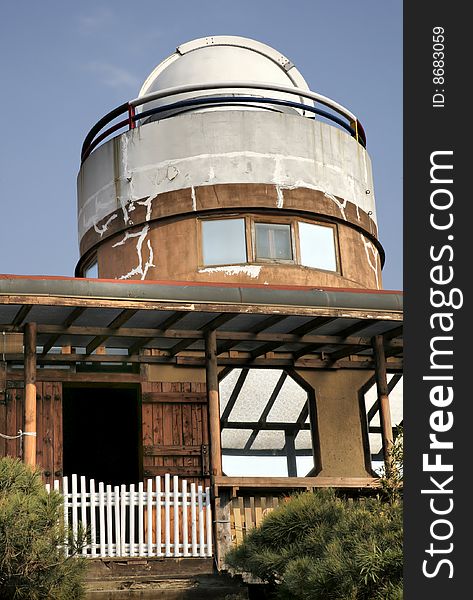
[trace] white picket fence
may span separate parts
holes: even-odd
[[[82,549],[82,554],[88,557],[212,557],[212,515],[210,497],[210,490],[175,476],[166,475],[149,479],[144,483],[117,486],[105,485],[94,481],[75,475],[54,481],[53,488],[64,496],[64,518],[66,529],[71,525],[75,537],[81,524],[83,529],[88,531],[88,543]],[[65,553],[70,555],[71,549],[65,544]],[[48,492],[51,485],[47,484]]]

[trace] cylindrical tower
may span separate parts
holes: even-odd
[[[383,251],[377,239],[375,203],[370,159],[365,148],[363,129],[354,115],[337,103],[311,91],[295,66],[277,51],[262,43],[236,36],[214,36],[185,43],[156,67],[143,85],[138,98],[122,105],[101,120],[86,138],[78,181],[78,213],[81,256],[76,275],[85,276],[96,263],[101,278],[170,280],[224,283],[251,283],[343,287],[380,288]],[[124,126],[127,131],[116,134]]]

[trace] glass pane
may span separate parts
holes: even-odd
[[[95,261],[88,267],[87,268],[84,275],[87,278],[98,278],[98,265],[97,261]]]
[[[202,221],[203,259],[204,265],[219,265],[241,263],[247,263],[246,248],[245,225],[244,219],[225,219],[223,220]]]
[[[279,224],[255,223],[256,245],[256,258],[276,259],[285,260],[292,260],[292,254],[290,224]]]
[[[323,226],[301,222],[299,222],[299,230],[301,261],[302,265],[326,270],[337,271],[334,237],[334,232],[332,227]]]

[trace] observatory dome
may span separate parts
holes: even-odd
[[[147,105],[147,109],[182,100],[212,96],[245,96],[262,97],[269,96],[313,106],[313,101],[293,95],[273,91],[269,93],[264,90],[265,84],[272,84],[303,89],[309,92],[309,87],[301,74],[289,59],[268,45],[248,38],[236,36],[212,36],[194,40],[179,46],[174,53],[157,65],[144,83],[139,94],[140,98],[150,94],[174,87],[227,82],[249,82],[262,84],[262,89],[238,88],[218,88],[202,91],[194,91],[159,100]],[[261,108],[296,113],[294,108],[265,104],[248,104],[245,109]],[[233,108],[241,110],[246,107],[240,103],[236,106],[223,106],[227,110]],[[222,111],[222,104],[217,108]]]

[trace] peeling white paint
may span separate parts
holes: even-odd
[[[167,170],[167,176],[168,180],[172,181],[179,173],[179,170],[172,165],[170,165]]]
[[[259,275],[262,267],[257,265],[240,265],[238,266],[228,266],[210,267],[199,269],[198,273],[222,273],[229,276],[233,276],[243,274],[247,275],[252,278],[257,278]]]
[[[94,222],[94,229],[102,238],[103,234],[107,231],[109,225],[118,215],[115,213],[100,227],[98,227]]]
[[[277,206],[278,208],[282,208],[284,204],[284,200],[283,189],[281,188],[282,187],[278,185],[276,186],[277,198]]]
[[[210,165],[208,174],[207,181],[211,181],[216,178],[216,176],[214,168],[212,165]]]
[[[196,203],[196,195],[194,186],[191,186],[191,191],[192,207],[193,211],[195,211],[197,210]]]
[[[128,279],[136,275],[140,275],[141,280],[144,280],[150,267],[153,267],[157,266],[153,263],[154,255],[150,240],[146,239],[150,229],[148,224],[146,224],[141,231],[132,233],[131,234],[128,230],[123,238],[112,246],[114,248],[125,244],[127,240],[134,238],[138,238],[136,245],[136,249],[138,260],[138,265],[132,269],[126,274],[119,277],[119,280]],[[143,245],[146,240],[146,246],[148,250],[148,257],[145,263],[144,261],[143,254]]]
[[[78,181],[79,211],[79,237],[120,208],[125,222],[128,226],[134,202],[186,187],[208,185],[217,183],[270,184],[280,186],[280,190],[301,187],[329,192],[332,196],[352,202],[367,213],[371,211],[375,221],[375,211],[371,167],[368,154],[346,133],[326,124],[279,113],[275,114],[262,111],[229,111],[224,114],[217,112],[183,114],[176,118],[149,124],[126,133],[104,144],[89,156],[82,166]],[[172,138],[173,142],[170,146],[162,144],[162,139]],[[279,195],[274,204],[282,202]],[[338,205],[343,214],[345,207]],[[368,188],[372,194],[365,193]]]
[[[338,207],[339,208],[341,213],[344,220],[347,220],[345,210],[347,202],[347,199],[345,199],[341,202],[334,196],[326,192],[324,192],[324,196],[332,200]]]
[[[378,252],[376,248],[373,243],[369,240],[362,234],[360,234],[363,242],[368,263],[370,267],[373,271],[375,275],[377,289],[380,289],[378,271],[377,265],[378,261]]]
[[[356,203],[355,207],[356,205],[357,220],[359,221],[361,220],[360,218],[359,207]]]

